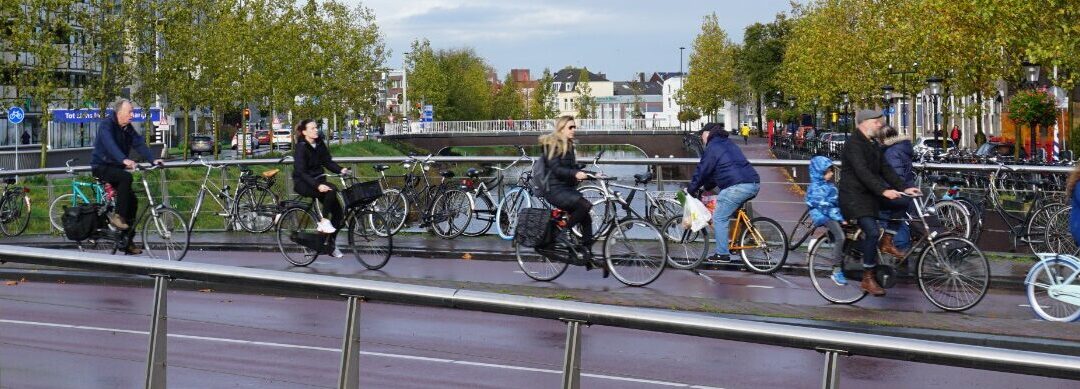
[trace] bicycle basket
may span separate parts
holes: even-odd
[[[549,244],[553,239],[554,235],[551,211],[544,208],[527,208],[519,211],[517,221],[517,225],[514,230],[514,242],[522,246],[531,248],[540,247]]]
[[[341,192],[347,208],[353,208],[363,206],[369,204],[382,196],[383,192],[379,180],[362,182],[350,186]]]
[[[66,237],[71,240],[80,241],[88,239],[94,230],[98,222],[98,206],[91,204],[84,204],[70,207],[65,207],[64,214],[62,218],[63,229]]]
[[[292,241],[321,255],[328,255],[333,252],[334,248],[330,235],[314,232],[294,231],[289,235]]]

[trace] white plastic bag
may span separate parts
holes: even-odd
[[[683,223],[684,227],[689,227],[692,231],[696,232],[707,226],[711,220],[712,214],[701,201],[693,197],[687,196],[683,209]]]

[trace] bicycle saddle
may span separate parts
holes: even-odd
[[[388,170],[391,167],[387,165],[383,165],[377,164],[375,165],[373,165],[373,167],[376,171],[380,172]]]
[[[451,171],[445,170],[439,172],[440,176],[444,177],[445,178],[453,178],[455,175],[455,173]]]
[[[648,184],[654,177],[652,173],[647,173],[645,174],[636,174],[633,176],[635,179],[635,183],[638,184]]]
[[[269,179],[275,177],[280,171],[280,169],[272,169],[265,171],[261,174],[263,178]]]
[[[466,172],[466,176],[472,178],[477,178],[480,176],[480,172],[478,169],[474,168],[469,168]]]

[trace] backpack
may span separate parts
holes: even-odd
[[[550,174],[549,170],[547,168],[547,164],[548,160],[542,155],[532,166],[530,182],[534,195],[540,197],[546,196],[548,189],[548,181]]]
[[[98,206],[91,204],[82,204],[65,208],[62,218],[63,229],[66,237],[71,240],[78,241],[82,241],[88,239],[96,227],[98,220]]]

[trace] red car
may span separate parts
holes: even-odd
[[[270,131],[265,130],[261,130],[256,133],[257,140],[259,145],[270,145],[272,137]]]

